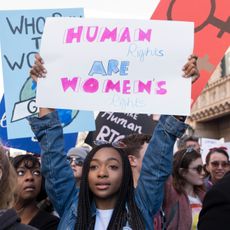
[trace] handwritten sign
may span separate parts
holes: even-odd
[[[5,102],[7,125],[7,133],[9,139],[29,137],[33,135],[26,119],[26,117],[36,114],[38,111],[35,101],[36,89],[36,85],[29,76],[29,70],[32,66],[34,62],[34,56],[38,51],[40,47],[40,42],[46,18],[47,17],[60,17],[64,16],[81,17],[83,16],[83,8],[74,8],[72,9],[54,9],[30,10],[0,11],[0,19],[1,25],[0,30],[1,52],[2,56]],[[94,130],[95,127],[93,113],[91,112],[79,111],[78,109],[74,111],[70,110],[59,110],[59,118],[60,118],[64,128],[64,133],[76,133],[77,131]]]
[[[116,20],[64,18],[47,18],[43,34],[40,53],[43,58],[48,72],[47,77],[38,81],[37,102],[38,106],[69,109],[79,108],[83,110],[140,113],[180,114],[187,115],[190,111],[190,100],[191,96],[190,81],[181,77],[183,65],[187,62],[187,58],[193,52],[193,23],[144,20]],[[52,97],[51,92],[55,92]]]
[[[123,138],[127,135],[135,133],[139,133],[139,134],[143,133],[147,134],[152,135],[152,134],[157,122],[153,120],[152,115],[142,114],[120,113],[106,112],[102,112],[100,113],[99,113],[96,119],[96,130],[88,134],[85,141],[88,144],[92,146],[94,140],[101,140],[111,142],[116,142]]]

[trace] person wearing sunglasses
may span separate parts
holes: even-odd
[[[215,147],[210,149],[206,157],[206,162],[205,169],[207,176],[206,174],[205,183],[205,187],[207,191],[218,181],[223,178],[226,173],[230,170],[229,157],[228,153],[227,152],[227,148],[225,147]]]
[[[193,230],[197,229],[197,225],[199,213],[202,207],[202,203],[205,193],[203,185],[204,181],[204,176],[203,165],[201,155],[197,151],[192,148],[188,148],[181,150],[177,151],[174,155],[173,166],[173,170],[172,177],[170,177],[166,183],[165,188],[164,198],[163,205],[163,209],[165,213],[166,227],[167,230]]]
[[[82,169],[84,162],[85,159],[87,155],[90,151],[90,148],[87,146],[83,146],[81,147],[76,147],[70,148],[68,152],[67,153],[67,159],[73,171],[74,177],[76,178],[77,188],[78,186],[79,188],[82,175]]]

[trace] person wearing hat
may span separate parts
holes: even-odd
[[[76,179],[76,186],[79,188],[82,175],[82,167],[85,159],[87,155],[90,151],[90,148],[87,146],[84,146],[80,147],[76,147],[70,148],[67,154],[67,160],[68,160],[73,171],[74,176]]]

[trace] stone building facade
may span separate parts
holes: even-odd
[[[230,49],[228,49],[225,56],[222,60],[220,64],[214,72],[208,83],[204,89],[202,93],[194,104],[192,108],[192,112],[189,118],[189,124],[193,129],[196,135],[200,137],[217,139],[224,138],[225,142],[230,142]]]

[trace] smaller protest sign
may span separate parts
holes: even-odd
[[[127,135],[133,133],[139,133],[139,134],[143,133],[147,134],[152,135],[152,134],[157,122],[152,119],[152,115],[141,114],[127,113],[100,112],[97,117],[96,120],[96,131],[90,132],[86,138],[85,143],[92,145],[94,140],[101,140],[110,142],[114,142],[118,141],[123,138]]]

